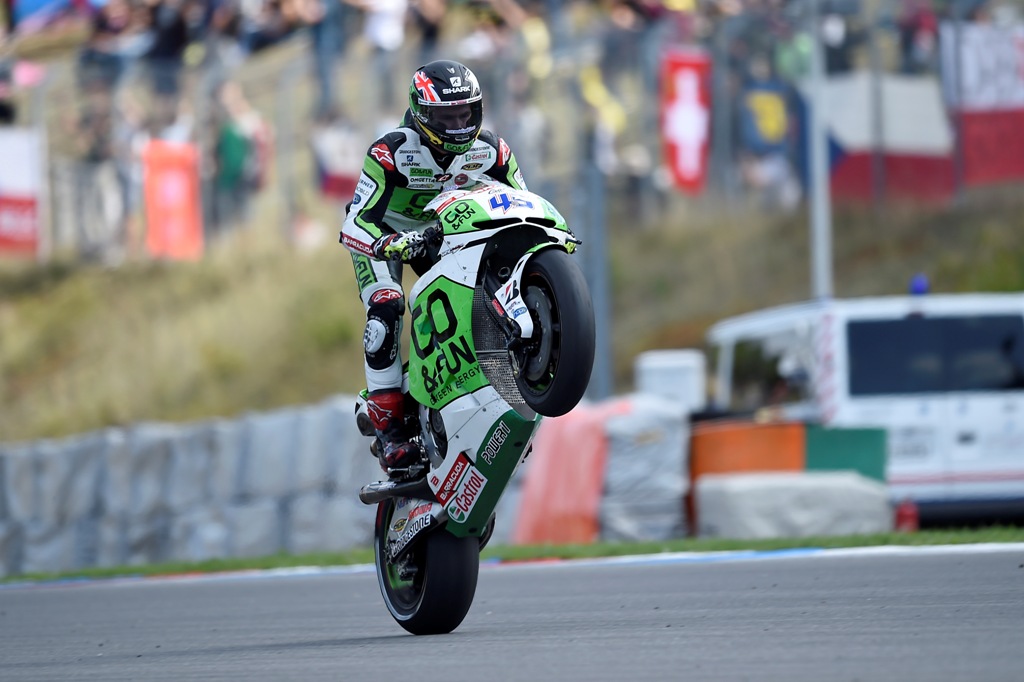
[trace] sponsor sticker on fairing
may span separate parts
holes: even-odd
[[[460,484],[470,467],[470,463],[467,457],[463,454],[459,453],[454,464],[436,492],[437,497],[441,504],[446,504],[456,493],[459,489]]]
[[[489,464],[493,464],[495,458],[511,432],[509,426],[504,422],[500,422],[491,437],[486,444],[481,455],[482,459]]]
[[[453,502],[446,508],[450,518],[457,523],[465,520],[477,503],[488,480],[480,471],[474,468],[468,474]]]
[[[401,533],[392,546],[391,555],[396,555],[404,549],[418,533],[430,525],[433,517],[428,514],[423,514],[405,525],[405,529]]]
[[[410,521],[417,517],[430,511],[432,506],[429,502],[418,506],[409,511],[408,518]]]

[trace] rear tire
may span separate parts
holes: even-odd
[[[595,355],[595,325],[592,301],[583,273],[572,257],[566,251],[550,248],[539,252],[527,263],[522,280],[523,295],[534,323],[534,337],[526,343],[527,352],[517,382],[525,402],[540,415],[552,417],[563,415],[575,407],[583,397],[589,382]]]
[[[379,502],[375,532],[375,563],[379,586],[389,611],[398,624],[410,633],[417,635],[448,634],[461,624],[470,609],[475,593],[479,570],[479,539],[475,537],[457,538],[442,528],[433,530],[420,537],[408,551],[408,564],[415,569],[410,579],[403,579],[399,574],[400,567],[386,561],[384,551],[395,504],[393,498]]]

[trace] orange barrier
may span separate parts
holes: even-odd
[[[706,474],[787,471],[804,471],[806,452],[806,431],[803,423],[763,423],[728,421],[700,422],[694,425],[690,443],[690,491],[687,495],[684,503],[691,533],[697,528],[697,512],[693,497],[699,477]]]
[[[803,471],[805,467],[806,432],[803,423],[699,422],[694,427],[691,442],[690,466],[691,482],[704,474],[773,471]]]
[[[603,423],[611,416],[628,413],[632,403],[624,399],[594,407],[580,406],[565,416],[545,420],[538,431],[526,471],[516,522],[511,538],[512,544],[586,544],[595,542],[600,535],[599,508],[602,496],[608,445]]]
[[[199,259],[203,252],[203,238],[198,169],[198,153],[193,145],[154,140],[149,142],[143,152],[145,213],[147,224],[146,246],[151,256],[178,259]]]

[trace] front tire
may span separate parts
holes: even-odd
[[[387,531],[391,524],[394,513],[394,499],[379,502],[375,531],[375,563],[379,586],[389,611],[399,625],[414,635],[448,634],[461,624],[470,609],[475,593],[479,570],[479,540],[475,537],[457,538],[442,528],[431,531],[417,539],[404,557],[396,564],[386,560]]]
[[[583,273],[570,255],[560,249],[550,248],[539,252],[528,262],[522,278],[523,294],[534,323],[534,336],[526,344],[526,354],[517,382],[525,402],[540,415],[552,417],[563,415],[575,407],[582,398],[588,385],[595,357],[595,325],[592,301]]]

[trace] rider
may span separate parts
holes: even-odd
[[[403,263],[409,263],[419,275],[425,268],[423,231],[437,220],[422,210],[444,187],[471,185],[485,175],[518,189],[527,189],[509,145],[492,131],[482,129],[482,93],[475,73],[459,62],[438,59],[418,68],[413,76],[409,93],[409,106],[399,127],[383,135],[369,147],[352,201],[342,228],[340,241],[351,251],[357,281],[367,318],[364,334],[365,370],[368,393],[368,412],[384,449],[377,454],[383,469],[408,466],[418,459],[419,451],[404,428],[404,403],[402,391],[401,333],[405,302],[401,281]]]

